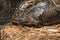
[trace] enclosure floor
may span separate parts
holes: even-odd
[[[29,27],[25,26],[15,25],[8,24],[2,27],[1,28],[1,33],[0,31],[1,36],[0,34],[1,39],[0,40],[60,40],[60,24],[49,26],[44,26],[43,28],[43,26],[39,28],[35,27]]]

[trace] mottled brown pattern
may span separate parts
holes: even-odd
[[[42,8],[44,11],[42,14],[40,14],[42,11],[41,11],[41,8],[39,8],[38,6],[35,5],[35,3],[34,3],[35,1],[31,1],[31,0],[30,1],[26,1],[25,3],[21,3],[22,5],[19,6],[19,8],[17,9],[17,11],[15,11],[15,13],[12,19],[13,19],[13,23],[17,23],[18,24],[28,25],[29,26],[35,25],[36,26],[36,25],[52,25],[52,24],[57,24],[57,23],[60,23],[60,18],[59,18],[60,17],[59,13],[60,13],[60,8],[56,6],[51,0],[42,0],[40,1],[41,2],[41,1],[44,2],[45,1],[47,3],[45,7],[46,7],[45,9],[44,8]],[[38,5],[38,3],[36,3]],[[39,17],[38,15],[40,15]],[[30,3],[30,2],[32,2]],[[31,6],[29,7],[29,6]],[[41,5],[41,4],[40,4]],[[43,4],[42,4],[43,5]],[[40,6],[41,7],[41,6]],[[43,6],[44,7],[44,6]],[[47,7],[46,6],[47,6]]]

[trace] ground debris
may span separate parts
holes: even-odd
[[[1,29],[1,33],[0,31],[1,35],[1,39],[4,40],[60,40],[60,24],[56,25],[50,26],[47,26],[39,28],[28,27],[24,26],[26,27],[23,27],[19,25],[15,26],[16,25],[6,25],[2,28]]]

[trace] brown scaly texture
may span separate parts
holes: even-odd
[[[56,24],[60,22],[60,18],[59,19],[60,15],[59,14],[60,13],[60,9],[54,5],[54,3],[51,0],[41,0],[41,1],[39,1],[38,3],[34,1],[31,1],[31,0],[30,1],[26,1],[26,2],[21,3],[22,5],[19,6],[18,10],[15,13],[14,17],[13,17],[13,23],[22,24],[24,25],[32,26],[35,25],[36,26],[36,25],[52,25],[52,24]],[[37,5],[41,5],[41,4],[39,4],[41,2],[43,3],[43,2],[46,2],[47,4],[45,4],[46,6],[45,6],[42,4],[43,6],[41,7],[41,6],[38,7]],[[46,7],[45,9],[43,7]],[[41,11],[44,10],[44,12]],[[41,14],[41,12],[43,13]],[[38,15],[40,15],[39,17]],[[36,5],[36,4],[38,4]],[[41,9],[43,9],[41,10]],[[47,7],[46,7],[47,6]],[[54,22],[53,22],[54,21]]]
[[[44,25],[50,25],[60,23],[60,9],[58,7],[54,6],[52,7],[50,7],[46,10],[45,11],[40,17],[41,18],[43,22],[41,23]],[[42,17],[42,15],[43,15],[43,16]]]

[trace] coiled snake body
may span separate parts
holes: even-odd
[[[29,1],[25,1],[21,3],[18,7],[18,9],[14,11],[14,15],[12,17],[12,23],[14,23],[26,25],[30,26],[35,25],[33,26],[42,25],[50,25],[60,23],[60,8],[55,6],[51,0],[41,0],[43,1],[37,0],[31,0]]]

